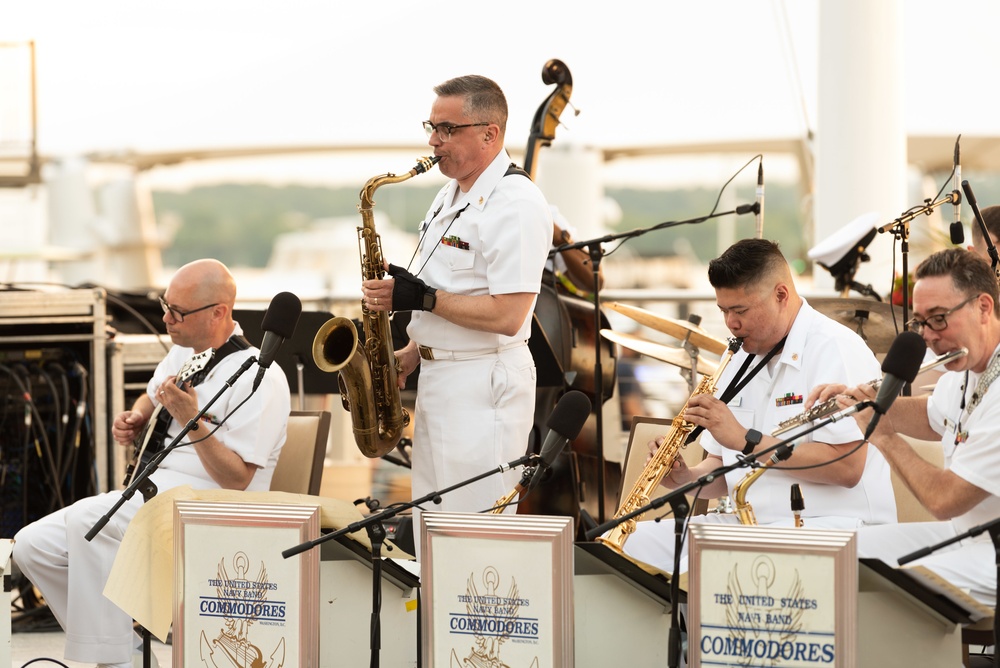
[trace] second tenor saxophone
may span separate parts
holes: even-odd
[[[653,493],[664,476],[668,474],[681,450],[687,444],[688,438],[695,426],[684,419],[686,404],[672,421],[671,428],[656,452],[648,462],[630,491],[623,499],[615,518],[619,518],[648,504]],[[742,339],[730,337],[728,348],[714,374],[710,376],[704,376],[692,396],[715,393],[717,380],[722,374],[729,362],[742,345]],[[604,536],[595,539],[620,553],[623,553],[623,546],[630,534],[634,532],[638,518],[634,517],[620,523]]]

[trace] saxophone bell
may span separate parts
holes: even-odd
[[[400,366],[394,352],[388,312],[372,313],[362,304],[363,339],[353,321],[343,317],[334,317],[322,326],[315,336],[312,348],[313,358],[318,368],[328,372],[337,372],[343,406],[350,412],[355,441],[362,454],[370,458],[380,458],[395,448],[410,420],[409,415],[402,407],[397,378]],[[373,211],[375,191],[382,186],[402,182],[427,171],[441,159],[437,156],[420,158],[417,164],[405,174],[399,175],[389,173],[370,178],[361,189],[358,208],[363,224],[357,228],[362,275],[362,281],[382,278],[384,271],[380,237],[376,231]]]
[[[319,369],[326,372],[336,372],[349,362],[357,347],[359,336],[353,321],[344,317],[334,317],[322,325],[315,335],[312,348],[313,360]]]

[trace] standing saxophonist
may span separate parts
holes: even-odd
[[[708,457],[690,469],[679,456],[662,484],[675,488],[736,460],[738,456],[774,445],[779,439],[769,435],[780,422],[804,411],[803,401],[813,387],[837,377],[852,385],[880,376],[879,362],[858,335],[810,307],[796,291],[789,266],[775,242],[744,238],[709,263],[708,276],[729,331],[744,342],[717,382],[721,397],[702,395],[691,397],[684,417],[691,423],[705,430],[700,439]],[[789,460],[773,467],[758,479],[747,494],[760,524],[792,526],[794,519],[789,505],[791,483],[799,483],[805,500],[805,525],[814,528],[853,528],[866,524],[897,521],[888,465],[878,451],[862,444],[862,432],[848,419],[825,426],[801,439]],[[672,571],[674,546],[673,523],[644,521],[624,546],[625,553],[668,572]],[[705,487],[701,497],[726,496],[749,471],[741,467]],[[692,521],[737,521],[733,515],[706,515]],[[780,471],[783,466],[817,466],[802,470]],[[659,447],[659,438],[649,448]]]
[[[401,369],[397,379],[401,387],[418,364],[422,365],[416,401],[411,495],[419,497],[482,473],[525,453],[534,413],[535,367],[528,345],[532,313],[552,236],[552,217],[545,197],[529,177],[510,171],[511,161],[503,146],[508,104],[499,85],[485,77],[470,74],[438,84],[429,119],[423,124],[442,173],[451,179],[439,192],[420,227],[418,247],[408,269],[390,266],[391,278],[363,281],[364,304],[372,311],[415,311],[407,330],[411,341],[396,353]],[[474,512],[487,509],[517,483],[517,471],[493,476],[446,494],[436,509]]]

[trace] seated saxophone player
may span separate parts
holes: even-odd
[[[511,170],[511,160],[503,146],[508,107],[500,86],[485,77],[472,75],[451,79],[434,88],[437,97],[424,124],[441,172],[451,180],[439,191],[421,225],[418,246],[408,269],[390,266],[391,278],[362,281],[364,302],[371,311],[414,311],[407,329],[410,342],[396,353],[401,369],[397,379],[400,387],[420,363],[414,422],[412,466],[412,497],[418,498],[482,474],[524,454],[533,421],[536,379],[535,366],[528,344],[532,314],[552,236],[552,219],[549,206],[538,187],[522,172]],[[490,508],[518,482],[520,471],[509,471],[504,475],[495,475],[445,494],[435,510],[475,512]]]
[[[858,533],[858,556],[878,558],[894,566],[900,557],[947,540],[1000,517],[1000,401],[993,383],[1000,373],[1000,304],[996,279],[988,262],[975,254],[955,247],[935,253],[916,266],[913,296],[913,317],[906,326],[919,334],[936,355],[966,347],[969,353],[945,364],[946,371],[929,396],[899,396],[878,423],[870,438],[915,497],[939,521],[902,523],[892,526],[862,528]],[[943,548],[911,564],[923,565],[992,608],[996,602],[996,558],[991,539],[987,532]],[[837,403],[845,407],[861,400],[872,400],[876,394],[871,387],[832,385],[816,388],[808,401],[822,400],[839,395]],[[944,456],[943,469],[924,460],[902,436],[941,442]],[[855,414],[858,425],[866,430],[873,412],[869,409]]]
[[[804,411],[804,399],[812,388],[822,383],[839,382],[855,384],[879,377],[880,365],[862,339],[849,329],[816,311],[797,293],[789,266],[776,243],[763,239],[743,239],[709,263],[708,276],[728,330],[744,342],[715,383],[720,395],[696,394],[689,399],[684,416],[691,423],[704,429],[700,441],[708,456],[690,469],[679,455],[661,482],[669,488],[683,485],[755,451],[766,449],[781,440],[770,435],[781,422]],[[794,525],[794,516],[790,507],[791,484],[799,483],[805,501],[804,522],[810,528],[850,528],[897,520],[889,468],[882,455],[862,443],[862,432],[849,420],[839,420],[801,438],[789,459],[768,469],[745,493],[760,525]],[[673,570],[674,522],[655,522],[647,515],[624,545],[624,552],[669,573]],[[701,498],[713,498],[728,495],[749,470],[738,468],[704,487]],[[695,517],[691,521],[739,522],[735,515],[713,514]],[[782,471],[781,466],[813,467]],[[682,571],[686,571],[686,547],[682,556]],[[651,451],[660,445],[662,438],[650,443]]]

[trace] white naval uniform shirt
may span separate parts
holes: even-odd
[[[269,368],[256,392],[250,393],[258,370],[255,364],[240,376],[233,387],[224,392],[207,411],[198,430],[189,432],[184,439],[185,444],[202,437],[222,422],[215,435],[225,447],[237,453],[246,462],[259,467],[246,491],[268,491],[279,453],[285,441],[287,422],[290,411],[290,394],[285,373],[275,364]],[[151,476],[162,490],[182,484],[190,484],[196,488],[218,488],[218,483],[208,474],[194,446],[186,445],[171,451]],[[203,381],[195,387],[199,408],[205,407],[249,356],[261,354],[256,347],[228,355],[215,365]],[[174,375],[195,352],[189,347],[173,346],[157,367],[147,386],[147,396],[158,406],[156,391],[169,376]],[[164,445],[170,444],[185,425],[172,420],[168,429]],[[243,334],[238,322],[233,333]],[[249,396],[247,403],[239,406]]]
[[[551,246],[552,220],[550,209],[539,189],[530,179],[518,174],[504,176],[511,162],[506,152],[502,150],[467,193],[458,192],[458,181],[452,180],[438,193],[423,224],[418,259],[409,270],[431,286],[454,294],[471,295],[489,295],[539,292],[542,270]],[[416,344],[453,351],[476,351],[493,349],[529,338],[534,304],[515,336],[472,330],[450,322],[432,313],[415,310],[407,331]]]
[[[962,388],[965,382],[965,372],[948,372],[939,379],[927,405],[927,413],[931,427],[940,434],[944,457],[944,467],[968,482],[990,493],[989,497],[967,512],[951,520],[957,532],[961,533],[973,527],[1000,518],[1000,442],[996,439],[1000,433],[1000,378],[992,383],[976,407],[969,413],[968,406],[981,374],[968,372],[968,386],[964,389],[966,409],[962,409]],[[989,540],[988,532],[980,535],[979,540]]]
[[[881,377],[880,366],[871,351],[857,334],[815,310],[804,300],[771,374],[767,366],[761,369],[728,404],[735,417],[744,426],[769,435],[782,421],[803,413],[804,399],[815,386],[827,383],[842,383],[850,387]],[[854,518],[866,524],[896,522],[896,511],[888,464],[875,447],[868,447],[866,465],[860,482],[853,489],[806,481],[777,470],[770,470],[756,480],[746,494],[760,525],[791,519],[790,487],[793,482],[800,484],[805,504],[804,517],[837,517]],[[812,441],[835,444],[861,440],[863,435],[853,419],[843,419],[805,435],[797,441],[805,443]],[[724,465],[735,462],[740,452],[723,447],[706,430],[701,437],[701,444],[708,453],[722,457]],[[741,350],[733,357],[717,384],[720,395],[746,359],[747,353]],[[749,471],[745,468],[738,468],[725,475],[730,491]],[[801,431],[801,427],[781,435],[785,439]],[[747,373],[763,358],[757,355]]]

